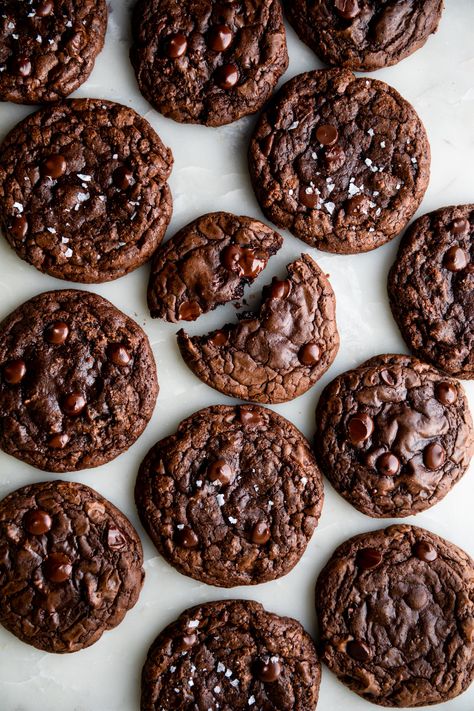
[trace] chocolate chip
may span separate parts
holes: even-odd
[[[43,565],[44,574],[51,582],[60,583],[64,582],[70,578],[72,573],[72,567],[70,559],[65,554],[59,553],[51,553],[47,558]]]
[[[60,321],[56,321],[51,324],[46,330],[45,335],[46,340],[50,343],[55,345],[59,345],[64,343],[67,338],[69,333],[69,329],[68,325],[64,322]]]
[[[240,421],[243,425],[256,426],[261,426],[263,423],[263,419],[259,412],[254,411],[248,407],[242,406],[244,407],[240,407],[239,413]]]
[[[217,346],[224,345],[227,343],[228,339],[228,335],[225,331],[221,330],[218,330],[209,338],[209,342]]]
[[[271,534],[270,530],[268,526],[265,522],[257,522],[254,526],[252,530],[251,538],[252,542],[258,545],[264,545],[270,540]]]
[[[180,652],[189,650],[197,641],[197,635],[193,633],[191,634],[185,635],[180,638],[179,639],[176,644],[176,650]]]
[[[181,529],[177,529],[176,538],[178,545],[185,548],[194,548],[198,545],[199,541],[197,536],[189,526],[185,526]]]
[[[322,124],[317,128],[316,133],[316,138],[320,144],[327,146],[333,146],[337,141],[339,136],[337,128],[329,124]]]
[[[334,0],[334,4],[335,8],[341,17],[348,20],[353,19],[359,15],[360,11],[358,0]]]
[[[119,550],[124,548],[126,544],[126,540],[124,536],[120,530],[116,528],[109,528],[107,534],[107,543],[108,547],[112,550]]]
[[[415,556],[424,562],[432,562],[436,560],[438,556],[437,552],[433,545],[426,541],[418,541],[413,548],[413,552]]]
[[[11,68],[13,73],[23,77],[27,77],[31,75],[32,70],[32,66],[30,61],[27,57],[23,56],[14,57],[11,62]]]
[[[273,299],[286,299],[291,291],[291,282],[288,280],[279,280],[273,277],[272,283],[270,287],[270,297]]]
[[[431,443],[424,449],[423,454],[423,459],[425,466],[429,469],[434,471],[442,467],[446,460],[446,451],[440,444],[436,443]]]
[[[360,444],[368,439],[374,431],[374,424],[372,419],[367,413],[361,413],[351,417],[348,423],[348,431],[350,439],[353,444]]]
[[[192,321],[196,319],[200,316],[202,312],[201,308],[197,302],[193,301],[184,301],[180,306],[178,312],[178,318],[181,320]]]
[[[186,36],[180,33],[178,33],[168,37],[165,44],[165,55],[169,58],[174,59],[178,58],[182,56],[186,53],[187,47],[187,40]]]
[[[298,357],[301,363],[308,366],[311,366],[318,362],[320,358],[320,350],[318,346],[315,342],[309,342],[301,347],[298,354]]]
[[[445,405],[449,405],[454,404],[457,400],[458,396],[457,389],[454,384],[447,382],[441,382],[436,385],[435,390],[435,396],[439,402]]]
[[[118,366],[125,366],[129,364],[131,359],[130,353],[124,345],[120,343],[116,343],[110,345],[108,349],[108,357],[111,361],[113,363]]]
[[[234,245],[230,245],[223,250],[221,257],[221,261],[224,267],[229,270],[237,273],[241,277],[254,279],[266,266],[266,261],[258,257],[254,250]]]
[[[353,216],[358,215],[367,215],[368,213],[369,203],[368,198],[364,195],[360,194],[352,197],[346,203],[346,211],[347,215]]]
[[[221,52],[225,51],[231,45],[233,38],[233,32],[227,25],[221,24],[212,27],[209,32],[207,42],[208,46],[214,51]]]
[[[373,548],[365,548],[358,551],[356,557],[356,564],[359,569],[364,570],[368,570],[373,569],[379,566],[383,559],[382,555],[377,549]]]
[[[464,218],[455,218],[451,224],[451,228],[450,229],[451,233],[456,235],[463,234],[467,234],[470,229],[470,223],[468,219]]]
[[[13,236],[17,239],[24,239],[28,231],[28,223],[26,219],[22,214],[13,218],[10,225],[9,229]]]
[[[311,209],[313,209],[317,207],[320,201],[320,196],[318,191],[310,187],[301,186],[299,190],[299,201],[305,206]]]
[[[230,89],[234,87],[239,81],[239,71],[236,65],[232,64],[225,64],[218,68],[215,74],[215,79],[217,84],[223,89]]]
[[[458,246],[453,246],[448,249],[444,256],[443,263],[448,270],[452,272],[457,272],[462,270],[466,267],[469,262],[469,258],[466,252]]]
[[[345,153],[341,146],[336,144],[336,145],[325,148],[322,156],[324,165],[328,172],[335,172],[341,168],[344,164],[346,160]]]
[[[352,640],[347,643],[346,650],[350,657],[351,657],[355,660],[363,663],[368,661],[371,657],[371,653],[369,647],[363,642],[355,640]]]
[[[211,463],[207,470],[209,479],[213,482],[218,481],[222,484],[225,485],[229,484],[233,478],[233,471],[227,462],[223,459],[219,459]]]
[[[65,397],[62,403],[62,409],[65,414],[69,416],[76,416],[80,414],[86,405],[86,401],[83,395],[79,392],[74,392]]]
[[[42,175],[51,179],[56,179],[60,177],[65,174],[67,167],[67,163],[65,157],[59,154],[49,156],[42,164],[41,167],[41,171]]]
[[[273,683],[280,677],[282,670],[281,665],[279,661],[270,659],[266,661],[263,659],[258,659],[255,664],[255,672],[258,679],[265,683]]]
[[[45,0],[39,3],[35,10],[36,16],[40,17],[44,17],[48,16],[53,12],[54,6],[52,0]]]
[[[378,458],[376,463],[377,469],[379,473],[385,476],[395,476],[398,472],[400,468],[400,463],[398,459],[395,455],[390,452],[385,452]]]
[[[16,359],[8,362],[4,365],[3,369],[3,373],[4,379],[8,384],[15,385],[19,384],[23,379],[26,374],[26,366],[25,362],[21,359]]]
[[[112,178],[114,185],[119,189],[123,191],[128,189],[132,184],[134,176],[133,172],[126,166],[119,166],[113,171]]]
[[[417,611],[423,609],[426,605],[428,599],[427,594],[425,589],[419,585],[410,589],[405,597],[405,601],[410,608]]]
[[[48,513],[40,509],[36,509],[28,512],[23,519],[24,525],[28,532],[33,535],[42,535],[50,531],[52,526],[52,519]]]
[[[54,434],[48,441],[48,446],[53,449],[62,449],[66,446],[69,441],[69,436],[65,433]]]

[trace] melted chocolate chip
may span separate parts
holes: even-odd
[[[253,411],[250,409],[245,407],[241,407],[239,412],[240,422],[244,425],[255,426],[259,426],[263,424],[263,419],[260,413]]]
[[[108,547],[112,550],[119,550],[124,548],[126,544],[126,540],[124,536],[120,530],[116,528],[109,528],[107,534],[107,543]]]
[[[272,283],[270,287],[270,297],[273,299],[286,299],[291,291],[291,282],[288,280],[279,280],[273,277]]]
[[[358,0],[334,0],[334,6],[337,11],[342,18],[348,20],[353,19],[359,15],[360,11]]]
[[[431,443],[424,449],[423,454],[423,460],[426,467],[431,470],[436,470],[443,466],[446,460],[446,451],[440,444],[436,443]]]
[[[3,376],[5,381],[9,384],[14,385],[18,385],[22,381],[26,374],[26,366],[25,362],[21,359],[16,359],[6,363],[3,368]]]
[[[306,187],[302,186],[299,190],[299,201],[305,206],[311,209],[313,209],[317,207],[320,201],[320,197],[317,191],[310,187]]]
[[[437,552],[433,545],[426,541],[418,541],[413,548],[413,552],[415,556],[419,559],[424,562],[432,562],[436,560],[438,556]]]
[[[176,540],[178,544],[182,547],[187,548],[193,548],[197,546],[199,542],[198,538],[194,531],[188,526],[184,526],[184,528],[177,530],[176,535]]]
[[[208,35],[207,44],[213,51],[222,52],[229,48],[233,39],[233,32],[227,25],[219,24],[211,28]]]
[[[197,319],[201,315],[202,311],[198,303],[194,301],[184,301],[180,306],[178,312],[178,317],[180,320],[193,321]]]
[[[230,245],[223,250],[221,257],[221,261],[224,267],[230,271],[236,272],[241,277],[254,279],[267,265],[265,260],[257,256],[254,250],[234,245]]]
[[[455,218],[451,224],[450,230],[452,234],[458,235],[463,234],[467,234],[470,229],[470,224],[468,219],[464,218]]]
[[[322,124],[317,128],[316,133],[316,138],[320,144],[326,146],[330,146],[334,145],[337,141],[339,136],[337,128],[329,124]]]
[[[368,215],[369,201],[365,195],[359,194],[349,199],[346,203],[346,213],[351,216],[358,215]]]
[[[79,392],[74,392],[69,395],[65,397],[62,403],[62,409],[65,414],[69,416],[76,416],[80,414],[86,405],[86,401],[83,395]]]
[[[23,520],[25,528],[31,535],[42,535],[50,531],[52,526],[52,519],[48,513],[39,509],[28,511]]]
[[[346,159],[345,153],[341,146],[337,145],[326,147],[324,151],[322,156],[324,165],[328,172],[335,172],[341,168],[344,164]]]
[[[368,661],[371,657],[371,653],[369,647],[363,642],[355,640],[350,640],[347,644],[346,650],[350,657],[351,657],[355,660],[363,663]]]
[[[268,526],[265,522],[257,522],[254,526],[252,530],[251,537],[252,542],[258,545],[264,545],[270,540],[271,534],[270,530]]]
[[[224,459],[220,459],[211,463],[208,469],[208,477],[212,482],[219,481],[223,485],[227,485],[232,481],[233,477],[233,471],[231,467],[227,463]]]
[[[59,553],[51,553],[47,558],[43,565],[44,576],[49,579],[51,582],[60,583],[67,581],[71,577],[72,571],[72,567],[70,559],[65,554]]]
[[[383,559],[382,555],[377,549],[373,548],[365,548],[358,551],[356,557],[356,564],[358,568],[364,571],[373,569],[379,566]]]
[[[274,658],[274,660],[270,659],[266,661],[263,659],[258,659],[255,664],[255,672],[258,679],[264,683],[273,683],[280,677],[282,670],[280,662]]]
[[[395,455],[390,452],[385,452],[378,458],[376,463],[377,469],[379,473],[385,476],[395,476],[399,471],[400,467],[400,463],[398,459]]]
[[[35,10],[36,16],[40,17],[44,17],[48,16],[53,12],[54,6],[52,0],[44,0],[43,2],[39,2]]]
[[[353,444],[360,444],[369,439],[374,430],[374,424],[372,419],[367,413],[361,413],[351,417],[348,423],[348,431],[350,439]]]
[[[45,336],[46,339],[49,343],[57,345],[63,344],[66,340],[69,333],[69,327],[65,322],[59,321],[54,322],[46,329]]]
[[[125,366],[129,364],[131,359],[130,353],[124,345],[120,343],[116,343],[110,345],[108,349],[108,357],[112,363],[118,366]]]
[[[215,78],[216,82],[221,88],[226,90],[234,87],[238,83],[239,79],[239,71],[236,65],[232,64],[225,64],[218,68],[215,74]]]
[[[228,335],[225,331],[221,330],[217,330],[209,339],[209,342],[217,346],[225,345],[227,343],[228,339]]]
[[[469,262],[469,258],[466,252],[458,246],[453,246],[448,249],[444,256],[443,263],[448,270],[452,272],[457,272],[465,269]]]
[[[320,350],[318,346],[315,342],[309,342],[301,347],[298,354],[298,358],[303,365],[311,366],[318,362],[320,358]]]
[[[193,633],[191,634],[185,635],[180,638],[179,639],[176,644],[176,649],[181,652],[189,650],[197,641],[197,635]]]
[[[10,229],[11,234],[17,239],[24,239],[28,231],[28,223],[26,219],[22,214],[13,218],[11,222]]]
[[[186,53],[187,49],[187,40],[186,36],[180,33],[177,33],[167,38],[165,45],[165,54],[168,58],[175,59],[181,57]]]
[[[69,441],[69,436],[65,433],[59,433],[54,435],[50,438],[48,442],[48,446],[53,449],[62,449],[66,446]]]
[[[458,396],[457,389],[453,383],[445,382],[441,382],[436,385],[435,390],[435,396],[439,402],[445,405],[449,405],[454,404],[457,400]]]
[[[133,172],[126,166],[118,166],[114,171],[112,177],[113,182],[116,187],[124,192],[126,190],[132,185],[134,176]]]
[[[13,73],[23,77],[27,77],[31,75],[32,70],[32,66],[30,61],[27,57],[23,56],[14,57],[11,62],[11,68]]]
[[[51,179],[57,179],[66,173],[67,165],[66,159],[61,155],[57,154],[49,156],[42,164],[41,167],[41,171],[42,175]]]

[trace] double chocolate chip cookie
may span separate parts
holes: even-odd
[[[399,355],[386,355],[376,357],[337,377],[323,391],[316,413],[317,426],[315,446],[320,466],[338,492],[363,513],[375,517],[404,517],[423,511],[441,500],[459,480],[467,469],[474,450],[474,436],[467,398],[460,383],[415,358]]]
[[[311,71],[297,76],[287,83],[259,118],[249,149],[249,168],[256,196],[266,216],[280,227],[286,228],[310,245],[329,252],[354,253],[371,250],[389,241],[403,229],[420,204],[428,184],[430,163],[430,148],[424,127],[412,106],[387,84],[373,79],[357,78],[347,69]]]
[[[175,434],[157,443],[150,451],[141,466],[136,485],[135,496],[140,518],[159,551],[180,572],[209,584],[224,587],[262,583],[285,575],[295,566],[304,552],[317,524],[323,501],[322,478],[307,441],[290,422],[270,410],[257,406],[216,406],[199,411],[182,422]]]
[[[159,317],[172,322],[191,321],[225,303],[243,296],[244,286],[254,281],[268,263],[269,258],[275,254],[282,245],[282,237],[266,225],[257,220],[224,212],[218,212],[201,216],[186,226],[170,239],[154,256],[148,290],[148,304],[152,317]]]
[[[0,100],[20,103],[33,104],[56,101],[70,94],[86,81],[92,71],[97,56],[103,47],[107,23],[107,6],[105,0],[2,0],[0,22]]]
[[[343,683],[368,701],[387,707],[415,707],[446,702],[466,690],[474,678],[474,561],[457,546],[426,530],[408,525],[400,525],[353,537],[338,548],[319,577],[316,592],[316,604],[320,627],[322,659]]]
[[[43,293],[22,304],[0,324],[0,449],[40,469],[55,472],[67,472],[96,466],[108,462],[130,447],[141,434],[152,415],[158,390],[155,362],[147,336],[135,322],[100,296],[84,291],[64,290]]]
[[[389,274],[388,287],[391,308],[405,341],[414,353],[452,375],[467,379],[474,379],[474,204],[442,208],[423,216],[412,224],[402,240],[396,261]]]
[[[238,324],[227,324],[221,329],[204,336],[190,336],[181,329],[178,333],[178,344],[185,362],[201,380],[223,393],[241,399],[264,403],[286,402],[299,396],[311,388],[330,366],[338,352],[339,340],[335,317],[335,297],[327,278],[308,254],[287,266],[288,276],[282,280],[274,279],[263,291],[263,299],[257,314],[244,314]]]
[[[0,623],[21,640],[44,651],[58,653],[75,652],[94,644],[106,630],[116,627],[137,601],[144,579],[142,546],[137,533],[127,518],[107,500],[88,487],[77,483],[56,481],[27,486],[12,493],[0,503]]]
[[[12,130],[0,148],[0,217],[5,236],[19,256],[40,270],[58,278],[85,283],[110,281],[130,272],[148,260],[162,240],[172,214],[172,198],[167,182],[173,162],[171,151],[165,147],[148,122],[131,109],[116,103],[95,99],[67,101],[41,110],[25,119]]]
[[[318,699],[321,671],[314,644],[298,621],[265,611],[261,604],[253,601],[226,600],[200,605],[187,610],[161,633],[150,648],[142,676],[141,711],[205,709],[227,711],[271,711],[314,711]]]
[[[327,64],[359,71],[369,71],[396,64],[423,46],[430,35],[437,30],[443,8],[443,0],[317,0],[285,0],[286,14],[301,39],[313,49]]]
[[[230,123],[244,116],[258,111],[270,96],[276,84],[288,65],[285,30],[279,0],[241,0],[237,2],[223,2],[219,0],[138,0],[133,15],[134,44],[131,51],[131,58],[141,92],[159,112],[177,121],[217,126]]]

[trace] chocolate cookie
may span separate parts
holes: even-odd
[[[58,653],[76,652],[95,643],[106,630],[116,627],[137,601],[144,579],[142,546],[138,534],[123,513],[92,489],[79,483],[55,481],[26,486],[12,493],[0,502],[0,623],[21,640],[44,651]]]
[[[21,460],[41,469],[53,472],[67,472],[98,466],[111,460],[130,447],[141,434],[152,415],[158,391],[155,363],[147,336],[135,322],[97,294],[82,291],[64,290],[43,293],[22,304],[0,324],[0,448]]]
[[[286,14],[301,39],[313,49],[327,64],[359,71],[370,71],[395,64],[410,55],[424,45],[430,35],[437,30],[443,8],[443,0],[317,0],[285,0]]]
[[[474,204],[442,208],[419,218],[410,227],[402,240],[396,261],[389,274],[388,289],[392,312],[409,347],[420,357],[431,362],[443,370],[457,377],[468,379],[474,379]]]
[[[295,77],[287,83],[260,117],[249,147],[249,164],[252,181],[258,200],[266,216],[280,227],[289,229],[295,236],[322,250],[339,253],[356,253],[371,250],[389,241],[403,229],[420,204],[429,181],[430,149],[425,130],[413,107],[390,86],[374,79],[357,78],[347,69],[311,71]]]
[[[337,491],[360,511],[372,517],[405,517],[427,509],[442,499],[465,473],[474,450],[474,433],[466,395],[460,383],[412,357],[401,355],[385,355],[376,357],[334,379],[324,390],[317,408],[315,447],[319,464]]]
[[[215,406],[201,410],[183,421],[175,434],[159,442],[151,449],[140,468],[135,490],[136,503],[143,524],[161,554],[180,572],[211,585],[226,587],[261,583],[286,575],[299,561],[317,525],[323,502],[322,478],[307,441],[289,421],[268,409],[257,406]]]
[[[118,278],[145,263],[160,244],[171,216],[172,200],[167,182],[173,162],[171,151],[165,147],[150,125],[132,109],[112,102],[94,99],[67,101],[41,110],[25,119],[10,132],[0,149],[0,209],[2,228],[10,244],[20,257],[40,270],[58,278],[85,283],[103,282]]]
[[[268,99],[288,64],[285,30],[279,0],[243,0],[225,3],[216,0],[137,0],[132,21],[134,41],[130,54],[141,92],[158,111],[175,121],[216,126],[230,123],[244,116],[258,111]]]
[[[399,525],[356,536],[339,546],[319,577],[316,590],[316,605],[320,628],[322,659],[341,681],[368,701],[387,707],[414,707],[446,702],[464,691],[474,679],[474,562],[466,553],[453,544],[421,528],[405,525]]]
[[[292,400],[310,389],[330,366],[338,352],[339,340],[335,317],[335,297],[327,278],[308,254],[287,266],[288,278],[283,280],[274,279],[263,291],[263,300],[257,313],[244,315],[237,324],[227,324],[221,329],[204,336],[190,336],[181,329],[178,333],[178,344],[183,358],[191,370],[204,382],[219,391],[241,399],[264,403],[277,403]]]
[[[70,94],[87,80],[93,69],[96,57],[103,47],[107,24],[107,8],[105,0],[28,0],[28,2],[16,0],[2,0],[0,23],[0,100],[28,104],[54,102]]]
[[[267,612],[260,603],[247,600],[224,600],[200,605],[187,610],[161,633],[150,648],[142,676],[141,711],[208,709],[224,711],[314,711],[318,699],[321,671],[314,644],[298,621]]]
[[[274,255],[282,245],[282,237],[267,226],[257,220],[224,212],[218,212],[204,215],[187,225],[174,236],[155,254],[148,289],[148,304],[152,317],[159,317],[172,322],[195,320],[198,316],[234,299],[242,297],[245,285],[251,283],[265,267],[270,257]]]

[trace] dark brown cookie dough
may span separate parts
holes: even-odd
[[[62,653],[76,652],[95,643],[106,630],[116,627],[137,601],[144,579],[142,547],[138,534],[123,513],[92,489],[81,484],[57,481],[36,484],[19,489],[0,502],[0,623],[21,640],[47,652]]]
[[[141,434],[152,415],[158,391],[155,363],[147,336],[137,324],[106,300],[94,293],[72,290],[45,292],[22,304],[0,324],[0,449],[40,469],[55,472],[67,472],[98,466],[113,459],[130,447]]]
[[[474,379],[474,204],[442,208],[419,218],[409,228],[402,240],[396,261],[389,274],[388,289],[391,308],[405,341],[415,354],[454,376],[467,379]]]
[[[143,524],[161,554],[182,573],[211,585],[226,587],[261,583],[286,575],[299,561],[317,525],[323,502],[322,479],[308,443],[302,435],[289,421],[268,409],[257,406],[214,406],[195,413],[181,423],[175,434],[159,442],[151,449],[140,468],[135,490],[136,503]]]
[[[282,236],[258,220],[225,212],[217,212],[201,216],[183,228],[155,253],[148,289],[148,304],[152,317],[159,317],[172,322],[195,320],[198,316],[234,299],[242,298],[245,285],[251,283],[265,267],[270,257],[274,255],[282,245]]]
[[[323,391],[317,409],[315,447],[319,463],[324,473],[338,492],[363,513],[375,517],[404,517],[423,511],[441,500],[465,473],[474,450],[474,436],[467,398],[460,383],[415,358],[402,355],[387,355],[376,357],[337,377]]]
[[[413,707],[446,702],[464,691],[474,679],[474,562],[466,553],[453,544],[421,528],[405,525],[399,525],[357,536],[344,543],[337,549],[319,577],[316,590],[316,606],[319,620],[322,659],[341,681],[368,701],[387,707]]]
[[[107,8],[105,0],[2,0],[0,20],[0,100],[31,104],[54,102],[70,94],[87,80],[93,69],[96,57],[103,47],[107,24]]]
[[[160,711],[165,708],[180,711],[204,710],[233,711],[314,711],[318,699],[321,671],[314,644],[298,621],[267,612],[260,603],[248,600],[225,600],[200,605],[187,610],[161,633],[150,648],[142,676],[141,711]]]
[[[443,8],[443,0],[317,0],[285,0],[284,5],[289,20],[302,40],[307,44],[329,65],[360,71],[370,71],[395,64],[423,46],[430,35],[437,30]]]
[[[0,213],[3,232],[17,254],[40,270],[58,278],[85,283],[103,282],[115,279],[133,270],[149,259],[162,239],[172,214],[172,198],[167,182],[173,162],[171,151],[165,147],[148,122],[128,107],[98,99],[67,100],[41,110],[25,119],[12,130],[0,148]]]
[[[245,400],[264,403],[277,403],[292,400],[310,389],[330,366],[339,349],[339,338],[335,317],[335,297],[327,278],[309,255],[305,254],[287,267],[288,275],[283,281],[275,279],[263,290],[263,300],[257,313],[246,315],[236,324],[229,324],[204,336],[190,336],[182,330],[178,332],[178,344],[186,364],[203,381],[220,392]]]
[[[265,215],[280,227],[289,229],[295,236],[322,250],[339,253],[358,253],[376,248],[399,234],[419,206],[428,184],[430,163],[430,148],[424,127],[412,106],[387,84],[373,79],[357,78],[347,69],[313,71],[299,75],[287,83],[260,117],[249,147],[249,163],[251,179],[259,202]]]
[[[138,0],[132,17],[134,44],[130,54],[141,92],[159,112],[177,121],[217,126],[230,123],[244,116],[258,111],[268,99],[288,64],[285,29],[279,0],[241,0],[237,2],[222,2],[218,0]]]

